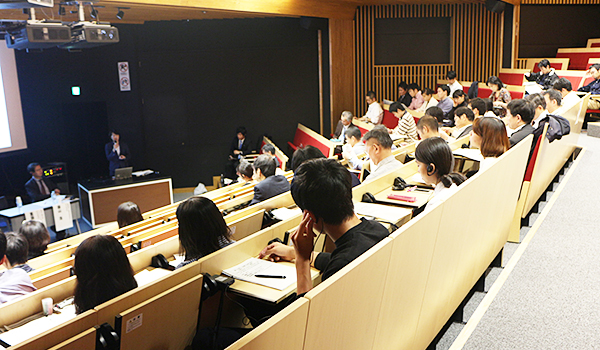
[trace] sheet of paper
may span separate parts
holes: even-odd
[[[143,270],[135,275],[136,282],[138,283],[138,287],[148,284],[154,281],[159,279],[164,276],[169,275],[172,271],[166,269],[160,268],[156,268],[152,270]]]
[[[483,161],[483,157],[479,149],[460,148],[453,151],[453,155],[457,155],[465,157],[479,162]]]
[[[42,222],[47,228],[47,224],[44,212],[44,209],[39,208],[41,209],[36,209],[28,212],[24,212],[25,220],[34,220]]]
[[[176,267],[185,260],[185,255],[183,254],[174,254],[174,260],[169,262],[170,265],[174,267]]]
[[[423,179],[419,173],[416,173],[416,174],[410,177],[407,182],[415,184],[423,184],[427,185],[427,184]]]
[[[144,170],[140,171],[132,172],[132,175],[138,177],[142,176],[146,176],[155,173],[153,172],[155,171],[147,169],[149,170]]]
[[[73,227],[73,221],[70,202],[61,202],[63,203],[53,205],[52,208],[54,219],[55,227],[55,231],[61,231]]]
[[[299,208],[290,209],[286,208],[279,208],[272,210],[272,212],[273,216],[278,219],[284,221],[302,213],[302,210]]]
[[[412,210],[410,209],[386,205],[372,203],[354,202],[354,209],[356,213],[362,215],[366,216],[370,216],[394,223],[396,223],[406,216],[411,214]]]
[[[227,275],[236,279],[244,281],[258,284],[279,290],[283,290],[296,282],[296,271],[294,267],[255,258],[250,258],[242,263],[231,268],[223,270],[223,274]],[[254,277],[258,274],[262,275],[285,276],[285,278],[268,278]]]
[[[39,318],[19,327],[4,333],[0,334],[0,339],[6,343],[12,346],[16,345],[61,324],[62,324],[76,317],[75,310],[75,306],[71,304],[62,309],[60,314],[54,313],[52,315]]]

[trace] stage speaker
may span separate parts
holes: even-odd
[[[501,13],[504,11],[506,3],[502,1],[498,0],[486,0],[486,8],[490,11],[496,13]]]

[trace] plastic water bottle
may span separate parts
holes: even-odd
[[[22,198],[19,196],[18,195],[15,199],[16,205],[19,212],[19,214],[22,210],[23,202],[22,203]]]
[[[51,195],[52,203],[56,203],[57,199],[56,197],[56,193],[53,189],[51,192]]]

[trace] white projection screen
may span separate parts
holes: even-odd
[[[26,136],[24,126],[16,65],[14,51],[13,49],[8,49],[4,43],[0,43],[0,68],[1,72],[0,76],[2,81],[0,85],[0,153],[21,150],[27,148]]]

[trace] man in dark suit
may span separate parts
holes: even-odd
[[[127,144],[120,142],[120,135],[118,131],[112,130],[109,134],[112,141],[105,145],[105,153],[106,157],[109,162],[109,175],[114,177],[116,169],[121,168],[128,167],[131,155]]]
[[[247,132],[245,127],[241,126],[236,129],[236,135],[233,139],[230,145],[230,151],[226,168],[225,175],[226,178],[235,179],[236,177],[236,169],[244,155],[250,153],[251,151],[250,141],[246,137]]]
[[[338,139],[345,143],[345,133],[347,129],[351,126],[354,126],[352,122],[353,116],[353,114],[349,111],[343,111],[340,119],[338,122],[336,129],[334,133],[334,138]]]
[[[254,173],[253,177],[256,181],[260,181],[254,186],[254,196],[250,204],[254,204],[286,192],[290,190],[290,185],[287,179],[282,175],[275,175],[276,164],[273,158],[268,155],[264,154],[257,157],[254,163]]]
[[[43,179],[43,171],[39,163],[30,163],[27,168],[28,172],[32,175],[32,178],[25,184],[25,188],[29,197],[31,198],[32,202],[37,202],[49,198],[51,195],[51,191],[54,191],[57,195],[60,194],[60,191],[56,185],[49,179]]]
[[[451,128],[444,128],[442,129],[455,139],[457,139],[470,134],[475,116],[472,110],[467,107],[460,107],[456,109],[454,116],[455,127]]]
[[[510,148],[530,134],[534,132],[534,127],[530,124],[534,115],[534,110],[531,104],[524,100],[519,99],[517,100],[512,100],[507,107],[507,113],[505,119],[509,128],[514,130],[509,138]]]

